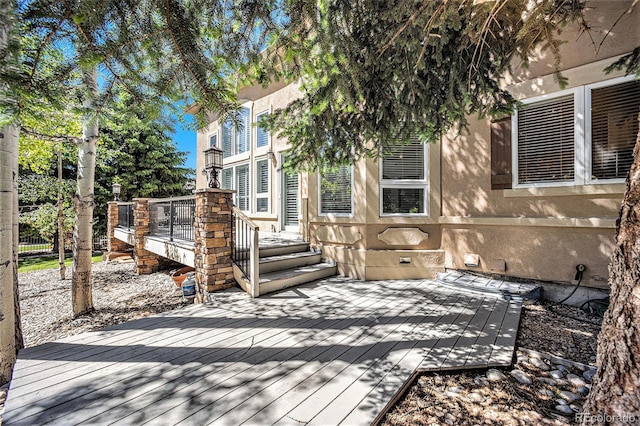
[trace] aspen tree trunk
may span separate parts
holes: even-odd
[[[94,205],[94,183],[96,152],[96,145],[98,137],[98,123],[96,114],[97,84],[97,69],[94,65],[82,70],[82,77],[85,88],[84,114],[83,121],[83,138],[77,142],[78,148],[77,189],[74,197],[75,225],[73,239],[72,297],[73,313],[77,316],[93,310],[91,272],[93,211]]]
[[[10,381],[13,366],[16,360],[18,350],[23,347],[18,290],[17,262],[18,244],[18,197],[17,188],[18,166],[18,148],[19,126],[15,121],[0,128],[0,385]],[[9,71],[12,66],[18,67],[17,53],[14,49],[9,47],[16,36],[13,32],[15,4],[12,0],[0,0],[0,52],[4,55],[2,63],[9,68],[3,71]],[[14,95],[10,87],[4,82],[0,80],[0,95],[9,101],[14,100]],[[12,111],[6,110],[0,110],[0,118],[7,121],[11,116]]]
[[[58,179],[58,194],[57,205],[58,213],[57,211],[58,229],[58,254],[60,279],[64,281],[66,273],[66,267],[64,262],[65,258],[65,253],[64,240],[65,242],[64,223],[63,201],[62,192],[62,147],[60,146],[57,153]]]
[[[606,313],[598,339],[597,362],[598,370],[583,415],[582,424],[626,424],[640,421],[640,132],[638,133],[634,153],[634,160],[626,184],[626,188],[617,224],[616,245],[609,268],[609,283],[611,288],[610,305]]]
[[[17,259],[17,243],[18,239],[17,230],[17,214],[18,210],[17,201],[17,173],[18,139],[19,131],[17,125],[7,125],[0,130],[0,253],[0,385],[10,381],[12,369],[17,357],[17,351],[23,347],[22,340],[18,294]]]

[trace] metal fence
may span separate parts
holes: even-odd
[[[118,203],[118,227],[125,228],[130,231],[134,226],[134,203]]]
[[[149,205],[149,218],[150,234],[153,235],[168,238],[171,242],[175,239],[193,242],[194,238],[195,202],[195,196],[186,196],[163,199],[150,200]]]
[[[54,243],[42,237],[21,236],[18,245],[18,254],[36,254],[38,253],[47,254],[54,252]],[[93,240],[93,249],[98,251],[107,249],[108,243],[108,236],[104,235],[94,235]],[[72,251],[72,242],[66,240],[65,245],[65,251]]]

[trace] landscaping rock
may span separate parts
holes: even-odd
[[[554,386],[558,383],[554,379],[545,377],[536,377],[536,381],[537,380],[542,383],[546,384],[550,386]]]
[[[470,401],[476,403],[480,403],[484,401],[485,399],[483,396],[476,392],[473,392],[468,395],[469,402]]]
[[[526,373],[521,370],[517,369],[515,369],[510,372],[511,376],[515,378],[516,380],[522,384],[529,385],[531,385],[533,382],[530,376]]]
[[[486,376],[487,380],[491,382],[496,382],[501,381],[506,379],[506,376],[500,371],[496,369],[491,369],[487,371]]]
[[[587,396],[590,392],[590,388],[587,386],[579,386],[577,390],[578,393],[583,396]]]
[[[574,374],[569,374],[565,377],[571,385],[578,387],[586,385],[585,381],[580,377]]]
[[[548,389],[540,389],[539,392],[543,396],[551,398],[555,396],[555,393],[552,391]]]
[[[558,370],[553,370],[549,373],[552,378],[556,379],[560,379],[564,378],[564,374],[562,371]]]
[[[563,415],[568,416],[573,415],[576,413],[567,405],[556,405],[555,407],[556,411],[557,411]]]
[[[589,383],[591,383],[596,373],[596,369],[589,369],[582,373],[584,379]]]
[[[580,396],[572,392],[564,390],[561,390],[558,395],[563,399],[564,399],[570,402],[574,402],[580,398]]]
[[[550,367],[541,359],[537,358],[530,358],[529,360],[532,365],[537,368],[543,371],[549,371]]]

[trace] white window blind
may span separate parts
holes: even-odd
[[[386,180],[425,180],[424,145],[417,140],[413,140],[410,144],[397,147],[392,154],[385,155],[383,161],[383,174],[382,178]]]
[[[249,197],[250,193],[249,182],[249,168],[248,164],[244,164],[235,167],[236,180],[236,200],[238,208],[243,211],[249,211]]]
[[[518,165],[518,183],[531,183],[573,181],[575,168],[574,103],[574,95],[570,94],[561,97],[528,104],[519,110],[517,115]]]
[[[633,159],[633,151],[638,132],[638,115],[640,111],[640,81],[636,80],[601,88],[591,89],[591,155],[592,165],[591,180],[610,179],[624,179],[631,166]]]
[[[320,214],[326,214],[330,213],[337,214],[352,214],[352,166],[341,166],[337,169],[324,172],[320,177]]]
[[[224,189],[233,189],[233,168],[227,168],[222,170],[221,179],[221,188]]]
[[[218,146],[217,139],[217,134],[214,134],[209,136],[209,147],[216,147]]]
[[[231,119],[226,120],[223,124],[222,129],[222,142],[223,156],[224,158],[243,153],[248,151],[250,146],[250,110],[242,107],[238,114],[238,127],[236,127],[236,123]]]
[[[265,159],[256,161],[256,212],[268,212],[269,206],[269,167],[268,160]]]
[[[261,124],[261,121],[265,119],[268,116],[268,112],[259,114],[256,118],[257,124],[257,136],[256,145],[258,148],[268,146],[269,140],[269,133],[267,129]]]
[[[427,171],[427,147],[417,139],[412,139],[409,144],[396,147],[394,152],[383,156],[381,169],[381,215],[407,215],[416,214],[423,215],[427,214],[427,196],[428,192]]]

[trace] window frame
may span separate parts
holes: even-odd
[[[233,164],[223,168],[220,173],[221,173],[220,179],[221,187],[223,182],[222,175],[226,170],[231,170],[231,178],[232,186],[231,190],[235,191],[234,192],[233,197],[233,204],[237,207],[242,211],[246,213],[250,212],[252,207],[251,196],[252,185],[251,180],[251,168],[249,162],[244,161],[239,163]],[[247,205],[248,209],[244,210],[240,209],[239,202],[239,191],[237,186],[238,178],[237,168],[245,166],[247,167],[247,173],[248,177],[247,182],[248,187],[247,190],[247,196],[248,200]]]
[[[246,113],[246,120],[242,129],[236,128],[231,118],[228,119],[221,122],[220,126],[221,130],[221,135],[219,138],[224,159],[231,159],[234,157],[242,155],[249,155],[251,151],[251,141],[252,137],[251,120],[251,108],[244,106],[240,108],[240,113]],[[224,145],[225,129],[229,127],[231,134],[231,151],[228,156],[224,156]],[[240,151],[240,136],[245,132],[247,136],[245,138],[247,139],[244,151]]]
[[[219,129],[216,129],[215,131],[208,134],[208,148],[215,147],[213,146],[218,147],[220,139],[219,134]],[[216,139],[216,143],[214,144],[211,143],[211,139],[214,138]]]
[[[430,213],[429,208],[430,187],[429,182],[430,173],[429,172],[429,145],[425,143],[421,143],[423,147],[424,163],[424,179],[383,179],[384,155],[380,157],[379,162],[379,213],[380,217],[429,217]],[[424,213],[385,213],[383,204],[384,200],[384,188],[393,189],[424,189],[423,206]],[[416,138],[411,139],[416,140],[420,143]]]
[[[323,217],[353,217],[355,209],[354,198],[354,171],[355,169],[353,164],[347,166],[351,168],[351,174],[350,185],[351,189],[350,196],[350,213],[332,212],[323,212],[322,207],[322,176],[319,170],[317,173],[317,182],[318,216]],[[344,165],[339,167],[345,167]]]
[[[559,98],[573,93],[574,98],[574,179],[570,181],[558,181],[531,183],[518,183],[519,168],[518,157],[519,150],[518,129],[518,106],[515,107],[511,118],[512,158],[512,189],[530,188],[563,187],[624,183],[625,178],[607,179],[592,179],[592,140],[591,91],[595,89],[604,88],[638,79],[633,75],[605,80],[551,93],[525,99],[519,102],[524,105]]]
[[[255,172],[253,173],[255,182],[254,183],[254,200],[252,208],[255,214],[263,215],[271,213],[271,191],[272,175],[271,168],[269,162],[269,158],[265,156],[265,157],[256,158],[254,162],[254,168]],[[258,163],[262,161],[266,162],[267,166],[267,192],[258,192],[259,184]],[[258,199],[267,199],[267,211],[258,211]]]
[[[254,120],[256,130],[255,133],[255,142],[254,146],[256,150],[268,149],[271,145],[271,132],[264,128],[264,130],[267,134],[267,140],[266,145],[258,146],[259,137],[259,132],[261,128],[259,123],[260,117],[266,115],[266,116],[270,115],[270,110],[265,110],[261,112],[256,114],[255,115],[255,122]]]

